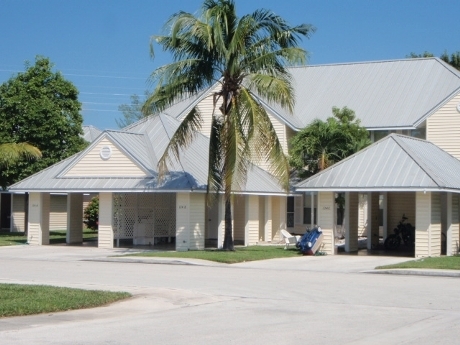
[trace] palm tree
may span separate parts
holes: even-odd
[[[213,92],[214,106],[209,144],[208,197],[223,191],[225,204],[225,231],[223,249],[233,250],[231,203],[232,190],[243,185],[251,162],[268,161],[272,175],[277,177],[283,187],[288,188],[289,169],[287,161],[275,131],[265,109],[258,100],[255,94],[269,102],[275,103],[292,112],[294,103],[293,89],[287,66],[306,63],[306,52],[297,45],[302,36],[308,37],[314,29],[309,25],[290,26],[284,19],[265,9],[258,10],[251,14],[237,17],[234,0],[205,0],[202,6],[201,15],[197,17],[189,13],[181,12],[174,14],[165,25],[166,35],[152,37],[151,53],[154,57],[153,42],[157,43],[173,55],[174,62],[156,69],[151,76],[152,83],[156,84],[156,88],[144,105],[144,111],[158,113],[184,97],[193,95],[218,83],[217,91]],[[160,177],[167,171],[167,162],[174,156],[179,160],[179,149],[189,145],[200,128],[203,120],[198,108],[194,108],[187,114],[175,133],[159,162]]]
[[[14,164],[22,158],[31,159],[41,158],[42,155],[39,149],[32,145],[27,143],[5,143],[0,145],[0,167],[6,167]]]

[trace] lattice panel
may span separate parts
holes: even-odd
[[[153,237],[175,237],[176,227],[176,215],[175,210],[176,199],[175,194],[171,193],[114,193],[113,199],[114,211],[113,220],[115,238],[126,239],[133,238],[136,227],[144,229],[141,236],[150,238]]]

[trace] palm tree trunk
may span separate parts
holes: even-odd
[[[225,196],[225,230],[224,237],[223,250],[227,250],[234,251],[234,245],[232,233],[232,223],[231,202],[231,197],[226,195]]]

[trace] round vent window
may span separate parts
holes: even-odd
[[[107,160],[111,157],[112,153],[111,147],[109,146],[103,146],[100,151],[100,156],[103,160]]]

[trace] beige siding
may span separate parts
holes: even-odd
[[[67,195],[59,195],[53,194],[55,195],[50,195],[50,230],[65,230],[67,227]]]
[[[83,201],[83,195],[78,193],[69,193],[66,197],[66,204],[67,226],[66,243],[81,243],[83,238],[83,225],[82,221],[83,217],[83,211],[82,207]]]
[[[211,128],[213,111],[214,111],[213,99],[213,95],[211,93],[210,95],[203,99],[197,106],[198,110],[200,113],[203,121],[202,124],[200,132],[207,137],[210,137]],[[220,110],[216,108],[216,110],[220,115]]]
[[[12,232],[24,232],[26,228],[25,219],[26,198],[25,194],[12,194],[12,220],[11,218],[12,226]]]
[[[243,244],[245,240],[245,218],[246,220],[245,211],[245,197],[242,195],[235,195],[233,198],[233,229],[234,241],[238,241],[238,244]]]
[[[103,248],[113,248],[113,242],[114,238],[113,229],[113,202],[112,193],[108,192],[99,194],[99,215],[98,238],[98,247]]]
[[[389,192],[388,195],[387,209],[388,219],[388,235],[393,234],[393,230],[401,219],[404,213],[407,218],[408,218],[406,222],[411,223],[413,226],[416,220],[415,211],[415,192]]]
[[[190,250],[203,250],[205,241],[205,230],[204,232],[205,223],[206,195],[199,193],[191,193],[190,196],[190,226],[191,230],[190,237]]]
[[[140,167],[115,146],[112,142],[107,139],[103,139],[91,150],[76,163],[65,175],[69,177],[88,176],[102,176],[106,177],[115,176],[122,177],[126,176],[133,177],[142,177],[147,175]],[[101,149],[106,146],[110,147],[112,151],[112,155],[109,159],[105,160],[101,158],[100,153]]]
[[[460,136],[460,114],[456,108],[460,101],[460,94],[458,94],[427,119],[427,136],[426,134],[427,140],[432,142],[458,159],[460,159],[460,145],[458,144]]]
[[[254,245],[258,243],[259,227],[259,196],[254,195],[250,195],[245,197],[246,204],[245,206],[246,210],[245,239],[245,245]]]
[[[431,222],[431,193],[416,192],[416,232],[415,236],[416,240],[415,251],[415,257],[425,257],[430,256],[429,247],[429,234]]]
[[[320,251],[323,251],[330,255],[335,254],[335,250],[334,227],[334,222],[335,218],[334,214],[335,208],[334,192],[318,192],[318,224],[321,228],[323,232],[323,244],[320,248]]]
[[[50,195],[47,193],[29,193],[29,208],[28,231],[28,244],[33,245],[44,245],[49,244],[49,221],[50,199]]]

